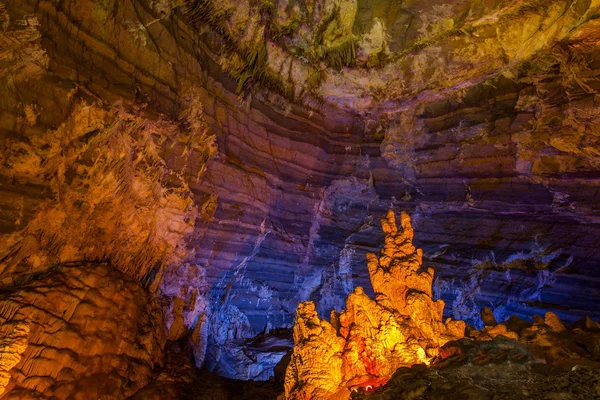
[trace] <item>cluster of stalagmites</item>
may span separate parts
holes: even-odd
[[[285,376],[285,396],[289,399],[332,399],[349,398],[352,389],[376,387],[386,383],[398,368],[420,364],[428,364],[439,352],[440,346],[451,340],[463,338],[466,323],[448,319],[445,323],[441,320],[445,302],[441,300],[433,301],[432,293],[433,269],[422,270],[422,249],[416,249],[412,242],[414,234],[409,217],[405,212],[401,216],[401,230],[397,227],[394,212],[390,210],[381,223],[385,234],[385,245],[379,258],[371,253],[367,255],[368,268],[376,299],[369,298],[359,286],[347,297],[346,310],[339,313],[332,311],[330,322],[320,319],[312,302],[301,303],[298,308],[294,333],[295,347]]]
[[[465,364],[465,360],[476,366],[500,363],[541,363],[554,366],[584,365],[595,369],[600,359],[600,324],[587,318],[567,328],[555,313],[547,312],[544,317],[534,316],[532,324],[513,316],[502,324],[497,322],[491,310],[485,307],[480,314],[485,327],[479,331],[461,321],[450,320],[442,321],[444,301],[432,299],[433,269],[422,269],[422,251],[413,247],[412,240],[414,235],[409,216],[403,212],[401,216],[401,230],[397,229],[394,212],[390,210],[381,223],[385,234],[385,245],[379,257],[371,253],[367,254],[368,269],[376,300],[369,298],[359,286],[348,296],[345,310],[340,313],[333,311],[329,323],[319,317],[312,302],[301,303],[298,307],[294,333],[295,346],[285,376],[285,399],[346,399],[355,391],[360,395],[385,384],[408,367],[428,364],[436,369]],[[381,393],[399,394],[398,382],[393,381]],[[546,375],[535,372],[535,379],[542,379]],[[421,370],[411,370],[407,376],[411,376]],[[533,373],[524,365],[525,373]],[[428,390],[426,385],[418,389]]]

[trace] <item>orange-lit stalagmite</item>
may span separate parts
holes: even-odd
[[[433,269],[422,270],[422,249],[416,249],[412,242],[414,234],[408,214],[402,212],[399,230],[397,226],[394,213],[391,209],[381,221],[385,237],[385,245],[379,257],[372,253],[367,254],[367,263],[370,277],[376,296],[374,301],[366,295],[360,286],[347,298],[346,309],[339,314],[332,312],[330,323],[319,318],[312,302],[301,303],[298,308],[294,333],[295,348],[285,377],[285,395],[287,399],[339,399],[348,398],[352,390],[360,388],[367,390],[385,384],[398,368],[422,363],[427,364],[438,352],[439,347],[450,340],[463,338],[466,324],[462,321],[442,320],[444,304],[442,300],[433,301],[432,293]]]

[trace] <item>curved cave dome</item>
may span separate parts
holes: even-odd
[[[0,399],[206,399],[493,398],[593,398],[600,395],[600,251],[600,4],[595,0],[220,0],[0,0]]]

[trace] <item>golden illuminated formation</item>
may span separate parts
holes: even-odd
[[[376,295],[375,301],[368,297],[360,286],[346,299],[346,310],[339,314],[333,311],[329,322],[320,319],[312,302],[301,303],[298,307],[294,333],[295,346],[291,360],[286,372],[285,385],[285,399],[349,399],[351,391],[359,388],[370,390],[387,382],[398,368],[421,363],[428,364],[432,357],[437,355],[440,347],[448,341],[464,337],[465,325],[464,321],[442,320],[444,301],[432,299],[433,269],[422,270],[422,249],[416,249],[412,243],[414,233],[408,213],[401,213],[401,230],[397,227],[394,213],[391,209],[381,221],[385,237],[385,245],[379,258],[373,253],[367,254],[367,263],[371,282]]]
[[[0,333],[2,340],[0,343],[0,395],[4,393],[5,389],[9,382],[11,376],[8,371],[18,364],[21,359],[21,355],[28,346],[28,338],[30,330],[29,326],[25,322],[9,323],[3,322],[0,326]]]

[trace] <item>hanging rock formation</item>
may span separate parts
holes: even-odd
[[[338,314],[333,310],[330,323],[320,319],[312,302],[301,303],[298,308],[294,333],[295,345],[290,363],[286,372],[285,387],[286,399],[337,399],[348,398],[351,390],[359,388],[371,388],[385,384],[398,368],[424,363],[428,364],[433,356],[437,355],[440,347],[448,341],[463,338],[466,324],[462,321],[442,320],[444,304],[442,300],[433,301],[432,294],[433,269],[422,270],[422,249],[416,249],[412,242],[414,234],[408,214],[401,213],[401,229],[397,227],[394,213],[391,209],[382,221],[385,243],[379,258],[373,252],[367,255],[369,273],[376,299],[369,298],[360,286],[347,298],[345,310]]]

